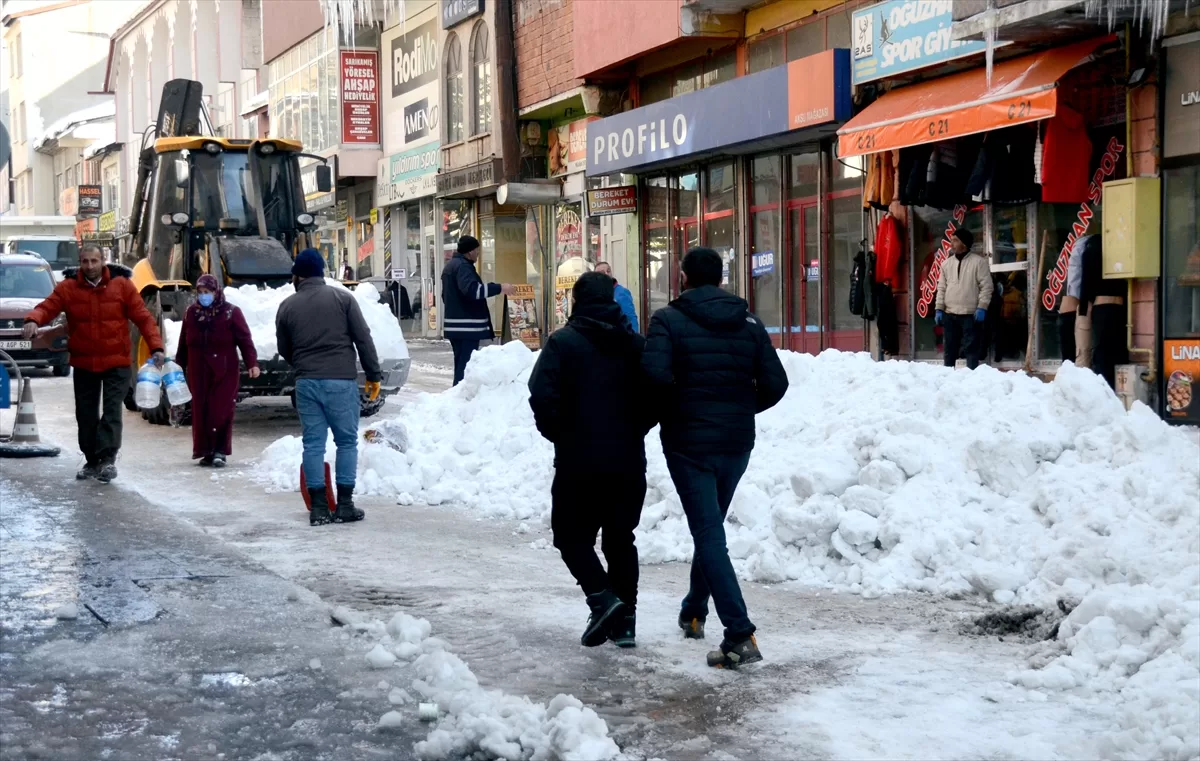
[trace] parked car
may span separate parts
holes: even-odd
[[[51,368],[55,376],[66,377],[70,372],[67,347],[68,343],[65,315],[61,315],[49,326],[39,331],[32,341],[23,339],[22,331],[25,315],[52,292],[56,283],[50,263],[36,254],[0,254],[0,349],[9,354],[21,368]]]

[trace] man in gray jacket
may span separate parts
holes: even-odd
[[[966,227],[959,227],[951,240],[952,256],[943,260],[937,288],[935,310],[935,324],[944,327],[944,365],[954,367],[961,353],[965,356],[969,370],[978,367],[983,348],[980,336],[994,289],[989,260],[985,257],[972,253],[973,235]]]
[[[324,262],[318,251],[306,248],[297,255],[292,271],[297,292],[282,302],[276,317],[278,352],[292,367],[295,374],[295,399],[302,426],[303,472],[311,501],[310,526],[362,520],[365,512],[353,505],[353,494],[356,478],[360,402],[357,378],[356,352],[365,374],[367,395],[373,400],[378,397],[382,373],[368,326],[354,297],[349,291],[327,285],[323,279]],[[326,441],[331,428],[336,446],[336,510],[330,511],[324,468]]]

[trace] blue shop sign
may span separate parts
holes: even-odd
[[[854,85],[908,72],[985,51],[987,46],[981,42],[956,41],[951,39],[954,0],[890,0],[855,12],[852,18],[852,76]]]
[[[589,123],[587,134],[587,176],[615,173],[824,124],[846,121],[851,113],[849,65],[850,52],[844,49],[825,51],[790,63]]]

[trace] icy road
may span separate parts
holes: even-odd
[[[1094,758],[1117,720],[1107,702],[1060,692],[1032,692],[1013,686],[1007,676],[1028,667],[1028,642],[1015,637],[965,637],[959,627],[994,607],[972,599],[903,595],[872,600],[789,585],[745,585],[767,663],[738,674],[705,669],[705,644],[684,641],[675,626],[676,607],[688,577],[681,563],[643,568],[637,650],[578,647],[586,607],[554,550],[530,548],[543,535],[515,521],[487,520],[455,507],[400,506],[382,498],[362,498],[369,519],[360,524],[310,529],[297,494],[268,494],[249,478],[250,464],[267,444],[300,428],[285,399],[242,406],[229,470],[217,473],[192,466],[187,429],[153,428],[127,414],[120,480],[108,487],[74,482],[75,457],[0,464],[0,758],[227,759],[338,759],[409,758],[433,726],[418,721],[416,704],[388,698],[414,680],[402,665],[374,669],[365,657],[372,637],[333,622],[329,610],[337,605],[384,622],[400,611],[427,620],[446,648],[468,664],[482,686],[545,705],[565,692],[597,712],[625,757],[666,759],[933,758],[1020,759]],[[38,378],[36,388],[41,435],[71,450],[74,437],[70,380]],[[448,351],[417,345],[410,388],[388,406],[394,414],[419,390],[436,391],[449,386]],[[379,728],[380,717],[394,709],[396,727]]]

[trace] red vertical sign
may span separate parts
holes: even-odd
[[[341,50],[340,57],[342,120],[342,144],[380,143],[378,77],[378,51]]]

